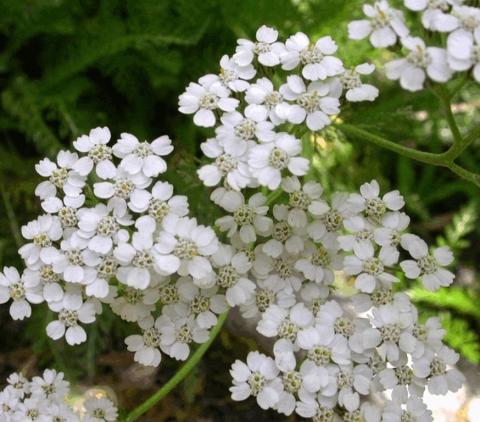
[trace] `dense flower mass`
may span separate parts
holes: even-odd
[[[64,374],[53,369],[46,369],[41,376],[36,376],[29,380],[19,373],[12,373],[7,380],[7,386],[0,393],[0,421],[11,422],[116,422],[118,417],[118,410],[114,403],[107,397],[93,397],[86,400],[81,408],[75,409],[70,406],[66,400],[70,392],[70,383],[64,379]]]
[[[46,328],[47,335],[56,340],[64,337],[68,344],[75,345],[87,341],[85,325],[94,323],[105,305],[124,320],[138,324],[142,334],[128,337],[125,342],[140,363],[157,366],[161,361],[161,352],[183,361],[188,357],[191,343],[202,343],[208,339],[209,329],[216,324],[217,316],[228,308],[224,289],[217,292],[217,277],[212,265],[212,257],[218,253],[220,244],[213,229],[197,224],[196,219],[188,217],[189,209],[187,197],[174,194],[172,185],[158,178],[167,168],[164,158],[173,150],[170,139],[164,135],[151,142],[141,142],[133,135],[124,132],[115,143],[110,142],[109,128],[97,128],[73,142],[77,152],[60,151],[55,162],[45,158],[36,167],[39,174],[47,179],[40,183],[36,191],[45,213],[23,227],[22,233],[27,242],[19,250],[27,268],[20,274],[14,267],[6,267],[0,275],[0,303],[10,302],[10,314],[15,320],[31,316],[31,304],[46,303],[55,316]]]
[[[236,52],[228,62],[240,67],[249,66],[245,77],[238,70],[234,75],[241,90],[223,85],[237,101],[235,112],[216,113],[211,137],[200,146],[208,161],[197,173],[206,186],[214,188],[210,198],[225,211],[215,225],[229,245],[222,245],[213,258],[217,284],[226,289],[229,306],[239,306],[243,317],[255,320],[257,332],[274,340],[272,357],[256,351],[248,353],[245,363],[238,359],[232,366],[232,399],[242,401],[253,395],[261,409],[273,409],[284,415],[296,414],[314,421],[432,421],[431,413],[421,401],[425,388],[435,395],[458,390],[464,378],[454,367],[459,355],[441,343],[444,332],[437,317],[423,322],[407,294],[397,291],[399,282],[406,279],[421,280],[427,289],[434,290],[452,283],[455,275],[446,268],[453,260],[453,254],[444,246],[430,251],[424,240],[408,232],[410,219],[404,211],[405,200],[397,190],[382,194],[378,182],[373,180],[362,185],[358,193],[337,192],[330,198],[324,197],[322,186],[309,177],[308,145],[311,131],[321,130],[339,115],[345,101],[373,101],[378,94],[378,89],[360,79],[374,71],[374,66],[366,63],[347,69],[336,55],[338,47],[330,36],[312,42],[304,33],[297,33],[282,43],[274,29],[263,27],[258,30],[255,41],[239,40]],[[364,7],[368,19],[351,23],[350,36],[358,39],[368,36],[374,45],[384,47],[400,42],[412,51],[412,57],[387,66],[387,73],[407,87],[421,87],[426,76],[443,83],[451,76],[445,51],[424,45],[420,39],[409,38],[402,12],[391,8],[385,0]],[[222,82],[225,70],[221,63],[222,74],[201,77]],[[342,293],[340,283],[347,283],[356,293]],[[284,71],[269,78],[276,66]],[[180,112],[183,106],[186,93],[180,96]],[[423,65],[423,55],[428,56],[428,64]]]
[[[464,5],[465,0],[404,0],[404,6],[412,12],[422,14],[419,18],[424,30],[429,31],[428,42],[437,42],[439,45],[427,45],[425,40],[420,37],[421,33],[412,34],[405,22],[403,10],[392,8],[386,0],[379,0],[371,4],[365,4],[362,9],[367,19],[351,21],[348,27],[350,39],[359,40],[368,37],[371,44],[376,48],[393,48],[398,45],[402,46],[403,57],[388,62],[385,66],[387,79],[399,80],[401,87],[409,91],[418,91],[424,88],[427,78],[436,83],[444,83],[451,79],[455,72],[470,72],[474,80],[480,83],[480,8]],[[434,33],[447,33],[446,37],[433,37]]]
[[[87,340],[84,325],[94,323],[106,305],[123,320],[137,324],[137,332],[124,340],[137,362],[149,366],[159,366],[165,354],[177,360],[187,360],[193,343],[206,343],[220,315],[237,305],[245,318],[255,319],[258,333],[274,340],[273,356],[251,351],[245,363],[238,360],[232,365],[232,399],[241,401],[253,395],[262,409],[273,409],[285,415],[296,414],[317,421],[430,421],[432,416],[421,400],[426,387],[433,395],[459,390],[464,377],[453,367],[459,356],[442,343],[444,331],[435,317],[423,322],[407,294],[397,291],[402,279],[420,280],[429,291],[452,284],[455,275],[445,268],[453,262],[453,255],[445,246],[431,251],[423,239],[407,231],[410,222],[401,193],[395,190],[382,194],[377,180],[362,184],[358,193],[336,192],[328,198],[309,172],[311,133],[324,129],[340,116],[345,102],[374,101],[379,90],[364,80],[375,70],[368,62],[345,69],[335,42],[329,35],[313,41],[300,32],[282,42],[276,30],[262,25],[253,40],[240,39],[233,55],[221,57],[220,74],[209,74],[190,84],[179,98],[179,111],[193,116],[195,125],[210,128],[209,138],[200,146],[206,158],[197,175],[206,186],[213,188],[211,199],[224,213],[208,228],[189,216],[188,198],[174,194],[173,186],[159,178],[168,169],[164,158],[174,149],[165,135],[149,143],[126,133],[112,143],[109,128],[97,128],[74,141],[75,152],[61,151],[55,161],[42,160],[35,169],[45,179],[36,190],[44,213],[21,229],[26,242],[19,251],[27,268],[21,273],[7,266],[0,275],[0,303],[10,302],[10,314],[15,320],[31,316],[31,304],[45,302],[55,316],[46,328],[48,336],[75,345]],[[421,39],[410,37],[402,13],[383,0],[363,8],[368,19],[353,22],[349,28],[352,39],[368,37],[374,46],[387,47],[400,41],[409,52],[407,58],[387,64],[387,75],[409,89],[420,89],[427,77],[441,83],[450,78],[452,55],[441,48],[427,47]],[[448,43],[469,39],[472,52],[478,35],[475,12],[446,0],[445,7],[434,8],[431,2],[406,2],[407,6],[423,12],[424,20],[433,29],[444,23],[437,13],[455,17]],[[86,404],[87,409],[103,408],[104,421],[111,412],[108,403]],[[26,412],[43,404],[27,398],[22,408]],[[454,60],[466,66],[470,50]],[[380,406],[371,396],[389,392]],[[348,285],[352,294],[342,293],[341,283]]]

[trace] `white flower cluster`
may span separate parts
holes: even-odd
[[[47,334],[54,339],[64,337],[71,346],[84,342],[87,336],[83,324],[93,324],[105,303],[124,320],[138,324],[143,334],[130,336],[125,340],[129,350],[135,353],[135,359],[143,364],[157,366],[161,359],[161,351],[181,361],[189,357],[189,343],[202,343],[208,340],[209,329],[217,323],[217,315],[227,310],[226,296],[219,291],[211,261],[219,248],[219,242],[213,230],[188,217],[189,208],[186,196],[174,195],[172,185],[157,178],[167,167],[163,158],[173,150],[170,139],[164,135],[150,143],[141,141],[126,132],[111,146],[109,128],[97,128],[73,142],[77,152],[60,151],[55,162],[45,158],[36,167],[37,172],[47,179],[38,185],[36,192],[45,213],[22,228],[22,235],[28,242],[18,250],[27,267],[21,275],[14,267],[6,267],[0,275],[0,304],[11,300],[10,313],[15,320],[31,316],[31,304],[45,302],[57,317],[46,326]],[[162,305],[160,314],[156,313],[158,304]]]
[[[430,32],[447,33],[445,45],[441,47],[427,45],[421,37],[412,35],[406,25],[404,16],[402,11],[391,7],[387,0],[378,0],[371,4],[364,4],[363,9],[366,19],[351,21],[348,28],[350,38],[356,40],[368,37],[372,45],[377,48],[395,47],[399,41],[405,53],[404,57],[387,63],[385,67],[387,78],[394,80],[398,80],[403,88],[410,91],[417,91],[423,89],[427,75],[430,80],[439,83],[444,83],[451,79],[455,72],[470,72],[476,81],[480,83],[480,8],[463,4],[465,0],[404,0],[405,7],[414,12],[421,13],[421,22],[424,29]]]
[[[422,239],[407,232],[410,219],[403,211],[404,199],[397,190],[381,195],[378,183],[374,180],[361,186],[359,194],[335,193],[329,202],[323,198],[321,184],[298,178],[308,173],[309,161],[301,156],[303,143],[291,133],[315,131],[329,124],[332,116],[338,114],[342,92],[347,90],[346,99],[375,99],[376,89],[360,82],[359,75],[374,70],[368,65],[357,66],[356,71],[345,71],[341,62],[333,56],[336,46],[329,36],[312,43],[301,33],[279,42],[277,31],[265,26],[258,29],[255,42],[241,39],[232,58],[222,57],[220,75],[207,75],[192,83],[180,97],[180,112],[195,113],[194,121],[197,126],[214,126],[215,135],[200,146],[212,162],[200,168],[198,174],[206,186],[215,187],[210,199],[226,211],[215,225],[229,240],[212,257],[218,285],[225,289],[229,306],[238,305],[244,318],[256,318],[258,333],[275,340],[272,358],[258,352],[249,353],[246,362],[236,361],[231,370],[233,385],[230,390],[234,400],[244,400],[253,395],[260,407],[288,415],[294,412],[318,422],[339,420],[363,422],[431,421],[431,414],[422,401],[424,388],[437,395],[460,389],[464,377],[450,366],[456,363],[458,355],[442,343],[444,332],[438,319],[432,318],[422,324],[408,296],[395,290],[401,276],[422,280],[425,287],[434,290],[452,283],[455,276],[445,268],[454,259],[447,247],[431,251]],[[357,291],[351,296],[339,297],[338,281],[343,276]],[[389,390],[391,394],[385,405],[379,407],[370,400],[372,395]],[[273,75],[273,66],[298,72],[282,80],[283,73]]]
[[[294,176],[304,176],[310,167],[308,160],[299,156],[302,150],[301,140],[286,131],[289,125],[305,123],[310,131],[320,130],[331,123],[331,119],[339,113],[342,101],[372,101],[378,96],[378,88],[362,82],[361,76],[371,74],[375,69],[373,65],[366,63],[347,69],[336,55],[337,45],[329,35],[312,42],[305,34],[300,32],[288,38],[285,43],[278,42],[278,31],[263,25],[257,32],[255,41],[240,39],[233,57],[223,56],[220,63],[220,73],[204,75],[195,83],[191,83],[179,99],[179,110],[183,113],[194,114],[194,123],[199,126],[215,128],[215,136],[201,145],[202,151],[213,162],[202,167],[198,173],[205,186],[218,186],[223,180],[227,187],[236,190],[261,185],[273,190],[280,186],[282,171],[287,171]],[[281,83],[266,76],[276,66],[290,73]],[[258,64],[262,66],[262,74],[254,66]],[[240,95],[244,101],[240,102]]]
[[[105,397],[86,399],[83,405],[83,409],[76,411],[67,403],[67,397],[70,392],[70,383],[64,379],[64,374],[53,369],[46,369],[42,376],[36,376],[29,380],[19,373],[12,373],[7,380],[7,386],[0,393],[0,422],[88,422],[117,422],[118,410],[112,401]]]
[[[379,92],[360,78],[373,72],[374,66],[364,63],[348,70],[335,55],[337,46],[329,35],[312,42],[301,32],[281,42],[275,29],[263,26],[257,32],[255,41],[240,39],[233,57],[222,56],[219,75],[209,74],[190,84],[179,99],[180,112],[193,115],[195,125],[214,128],[214,134],[200,147],[210,162],[199,169],[198,175],[206,186],[215,187],[210,199],[226,212],[214,223],[225,243],[220,243],[214,230],[189,217],[188,198],[174,194],[172,185],[158,179],[167,168],[163,157],[174,149],[166,135],[148,144],[125,132],[112,146],[108,128],[97,128],[73,142],[76,152],[60,151],[55,162],[45,158],[35,168],[46,180],[35,189],[45,213],[21,229],[27,243],[18,251],[27,265],[22,274],[8,266],[0,275],[0,303],[11,301],[10,312],[14,320],[31,316],[31,304],[46,302],[57,318],[47,325],[47,334],[55,340],[64,336],[71,345],[87,340],[83,324],[93,323],[106,303],[120,318],[137,324],[141,332],[124,340],[138,363],[158,367],[163,353],[181,361],[189,357],[191,343],[205,343],[220,314],[237,305],[245,318],[257,318],[257,332],[274,340],[273,358],[251,351],[245,363],[238,361],[232,365],[232,398],[239,401],[253,395],[262,409],[272,408],[288,416],[294,412],[318,422],[337,420],[373,422],[430,421],[432,416],[421,400],[425,388],[436,395],[458,390],[464,377],[453,367],[459,356],[442,343],[444,331],[435,317],[422,323],[407,295],[396,291],[400,278],[419,279],[427,289],[434,290],[452,283],[455,275],[445,268],[454,261],[452,253],[445,246],[431,251],[423,239],[407,232],[409,218],[402,210],[405,201],[397,190],[381,195],[377,181],[362,184],[359,193],[336,193],[326,201],[320,184],[308,178],[309,159],[301,155],[311,141],[309,131],[322,130],[340,113],[343,101],[373,101]],[[382,1],[365,11],[374,21],[354,24],[375,42],[392,43],[406,35],[401,15]],[[391,393],[384,405],[373,404],[372,395],[386,391]],[[338,286],[342,277],[356,292],[348,297]]]

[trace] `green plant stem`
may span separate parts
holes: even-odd
[[[480,126],[475,126],[472,130],[468,132],[466,136],[455,142],[446,152],[441,155],[448,160],[452,161],[459,157],[468,146],[480,137]]]
[[[201,344],[198,348],[166,384],[165,384],[151,396],[128,414],[124,420],[124,422],[131,422],[137,420],[142,415],[155,405],[182,381],[198,363],[209,348],[219,333],[228,315],[228,311],[218,316],[218,321],[211,331],[209,340],[205,343]]]
[[[455,153],[450,152],[453,146],[446,152],[439,154],[420,151],[400,145],[382,137],[355,126],[343,123],[337,123],[336,125],[341,131],[347,135],[372,143],[406,157],[417,161],[438,166],[447,168],[454,173],[480,187],[480,175],[467,170],[453,162],[453,159],[457,157],[468,145],[476,139],[480,130],[478,128],[468,136],[462,139],[460,147],[455,146]]]
[[[346,123],[335,124],[340,130],[346,134],[375,144],[379,146],[392,151],[396,153],[415,160],[429,164],[437,165],[441,165],[442,161],[439,157],[440,154],[419,151],[415,149],[403,146],[360,128]]]
[[[442,85],[437,85],[433,91],[437,96],[440,100],[441,106],[454,140],[453,146],[457,145],[462,143],[463,139],[457,124],[451,108],[450,95]]]

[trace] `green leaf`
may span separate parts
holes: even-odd
[[[457,311],[458,313],[472,316],[476,318],[480,318],[480,308],[478,305],[478,301],[474,293],[459,287],[450,287],[447,289],[442,289],[436,292],[430,292],[418,287],[416,287],[408,291],[413,301],[418,303],[439,308],[448,308]]]

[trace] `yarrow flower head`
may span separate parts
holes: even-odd
[[[27,266],[23,274],[8,266],[0,276],[0,303],[11,301],[10,315],[18,320],[31,315],[30,303],[46,302],[54,316],[47,326],[47,335],[74,345],[87,341],[85,325],[95,323],[105,306],[138,328],[124,340],[135,361],[146,366],[158,367],[166,356],[184,362],[197,345],[206,343],[230,307],[239,306],[242,317],[251,319],[258,333],[273,340],[272,357],[255,351],[232,365],[232,399],[241,401],[253,395],[259,406],[285,415],[298,414],[316,421],[369,421],[426,420],[430,416],[421,399],[425,387],[435,394],[458,390],[464,379],[453,367],[459,357],[442,343],[445,332],[435,318],[423,324],[408,295],[395,291],[393,285],[403,278],[420,279],[430,291],[452,283],[455,275],[444,268],[454,260],[451,251],[443,246],[431,251],[423,240],[407,231],[410,219],[402,210],[406,201],[397,190],[382,194],[378,181],[364,183],[356,193],[334,192],[328,196],[310,168],[311,152],[318,147],[318,132],[343,119],[342,109],[345,102],[374,101],[379,89],[361,80],[374,72],[374,66],[366,63],[345,68],[333,39],[328,35],[313,41],[300,32],[282,42],[276,29],[261,26],[254,40],[240,39],[234,52],[221,58],[219,73],[202,76],[179,96],[179,112],[193,115],[193,124],[206,128],[206,140],[199,147],[207,158],[197,173],[204,186],[215,188],[209,197],[219,208],[219,217],[211,227],[190,216],[187,197],[174,194],[173,186],[159,177],[167,171],[166,158],[173,148],[169,137],[160,135],[151,144],[125,132],[113,143],[108,128],[97,128],[73,142],[77,152],[59,154],[56,163],[45,159],[36,167],[47,180],[37,190],[45,213],[21,230],[28,242],[19,251]],[[441,28],[442,15],[454,16],[456,24],[449,37],[471,39],[468,57],[454,57],[445,48],[429,47],[419,38],[409,37],[402,13],[381,0],[363,7],[368,18],[349,24],[350,37],[357,39],[368,37],[375,47],[389,47],[400,41],[407,55],[386,65],[387,76],[411,91],[421,89],[427,77],[440,84],[453,76],[449,63],[473,67],[473,41],[477,35],[476,13],[453,5],[414,5],[418,10],[441,9],[427,18],[432,27]],[[51,371],[31,385],[18,375],[10,380],[11,387],[0,399],[19,420],[41,420],[66,411],[64,404],[44,405],[45,397],[53,401],[67,393],[62,376]],[[85,402],[85,421],[115,421],[118,412],[110,400]],[[370,395],[392,389],[392,400],[381,406],[370,401]],[[408,252],[412,259],[402,258]]]
[[[82,407],[74,407],[66,401],[70,398],[70,383],[64,379],[64,374],[53,369],[46,369],[41,376],[35,376],[30,380],[17,373],[11,374],[7,380],[8,384],[0,393],[0,420],[8,422],[49,422],[53,421],[70,422],[114,422],[118,420],[118,409],[112,400],[106,396],[96,397],[91,397],[85,400]]]
[[[408,35],[408,29],[405,24],[403,14],[400,10],[392,8],[386,0],[380,0],[370,4],[363,4],[363,13],[366,15],[367,19],[353,21],[348,25],[349,36],[351,39],[358,40],[368,37],[372,45],[377,48],[390,46],[395,44],[398,38],[402,38]]]

